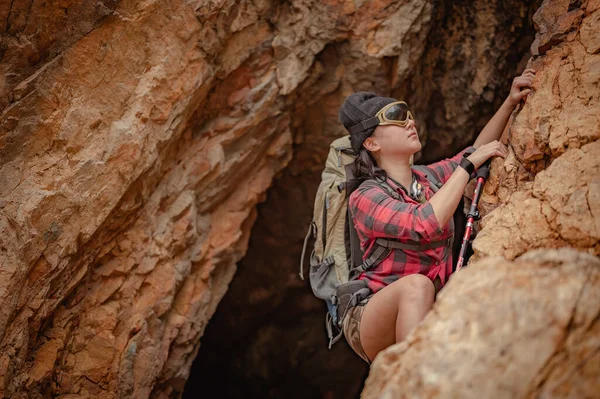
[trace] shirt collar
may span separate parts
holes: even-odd
[[[394,179],[388,175],[387,179],[392,188],[396,190],[399,193],[411,199],[416,202],[422,202],[426,201],[425,196],[425,192],[429,186],[424,184],[427,180],[426,175],[418,171],[413,169],[412,172],[412,179],[411,187],[405,187]],[[413,197],[409,194],[419,194],[418,198]]]

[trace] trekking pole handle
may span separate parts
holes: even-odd
[[[492,159],[488,159],[483,165],[478,168],[476,174],[476,178],[483,177],[486,181],[489,175],[489,171],[491,160]]]

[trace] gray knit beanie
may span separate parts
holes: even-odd
[[[390,103],[398,101],[392,98],[381,97],[372,92],[356,92],[346,98],[339,111],[339,120],[348,131],[353,126],[375,116],[377,112]],[[377,126],[350,135],[351,144],[354,151],[358,152],[366,138],[372,135]]]

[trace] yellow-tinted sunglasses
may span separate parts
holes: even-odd
[[[410,119],[414,121],[414,117],[410,111],[407,104],[403,101],[396,101],[385,106],[373,117],[366,120],[350,128],[348,133],[354,134],[379,125],[396,125],[405,127]]]

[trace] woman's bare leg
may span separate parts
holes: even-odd
[[[434,285],[428,277],[418,274],[403,277],[379,291],[371,298],[365,307],[360,324],[360,338],[363,349],[371,361],[382,350],[395,343],[403,340],[413,328],[422,320],[433,305],[435,294]]]

